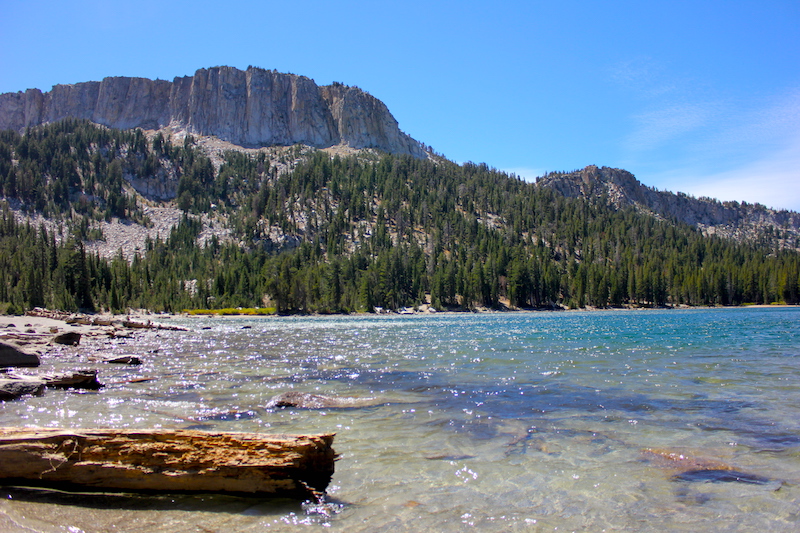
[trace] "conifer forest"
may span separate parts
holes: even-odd
[[[297,162],[284,169],[263,151],[227,151],[214,163],[189,135],[175,143],[163,135],[109,129],[83,121],[68,120],[19,132],[0,131],[0,312],[20,313],[35,306],[67,310],[123,312],[129,308],[173,312],[189,309],[268,308],[280,313],[346,313],[429,305],[439,310],[597,308],[632,306],[795,304],[800,301],[800,253],[776,246],[768,235],[757,242],[740,242],[702,234],[697,228],[629,208],[616,208],[606,196],[570,198],[478,163],[457,164],[442,158],[418,159],[369,151],[344,157],[298,146],[283,153]],[[150,224],[144,205],[160,203],[135,192],[130,180],[174,183],[173,205],[184,212],[180,223],[168,234],[149,240],[135,256],[104,257],[90,251],[88,243],[104,239],[101,222],[118,219],[130,224]],[[227,228],[227,238],[199,239],[204,218]],[[48,225],[15,217],[14,211],[50,220]]]

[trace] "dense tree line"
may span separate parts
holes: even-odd
[[[123,131],[100,127],[85,121],[68,119],[63,121],[27,130],[23,136],[13,131],[0,131],[0,194],[7,199],[18,201],[23,210],[42,213],[47,217],[70,221],[109,219],[113,217],[145,222],[137,197],[126,184],[126,177],[132,176],[146,180],[162,180],[172,177],[179,179],[177,194],[179,203],[186,209],[208,207],[195,204],[194,198],[219,192],[213,187],[214,171],[208,158],[195,148],[193,138],[189,135],[177,147],[158,133],[151,141],[139,130]]]
[[[38,305],[67,309],[123,309],[128,307],[175,311],[187,308],[275,306],[280,312],[367,312],[377,306],[393,309],[431,301],[436,308],[523,308],[643,305],[728,305],[800,301],[800,254],[706,237],[688,226],[662,221],[631,209],[614,209],[605,197],[571,199],[481,165],[390,156],[332,157],[317,151],[290,172],[279,174],[262,152],[255,156],[230,151],[218,170],[188,140],[177,147],[159,135],[148,142],[141,132],[118,132],[74,121],[36,129],[21,136],[5,131],[0,137],[0,175],[15,177],[2,183],[4,195],[51,215],[70,214],[72,222],[99,216],[137,216],[136,196],[125,191],[122,175],[158,176],[170,173],[178,179],[177,203],[187,215],[165,240],[148,241],[145,252],[130,262],[121,256],[109,261],[87,253],[74,230],[57,235],[17,222],[6,208],[0,221],[0,301],[15,311]],[[233,242],[210,241],[205,247],[196,244],[201,225],[195,214],[213,209],[225,214],[235,232]],[[36,193],[8,185],[24,173]],[[126,197],[124,212],[109,210],[116,192]],[[94,197],[83,211],[76,206],[90,191]],[[64,187],[67,203],[54,195]]]

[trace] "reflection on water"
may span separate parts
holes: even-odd
[[[800,530],[800,327],[800,309],[713,310],[355,317],[183,319],[191,332],[145,332],[135,340],[65,349],[44,361],[59,368],[98,368],[107,388],[97,392],[48,391],[45,396],[0,405],[1,425],[88,427],[162,427],[279,433],[336,432],[335,448],[341,455],[330,491],[332,505],[318,508],[287,501],[266,501],[214,495],[181,496],[79,495],[6,488],[0,506],[0,531],[289,531],[320,527],[351,531],[461,531],[469,526],[489,531],[612,530],[659,531],[681,530],[792,531]],[[313,410],[265,408],[271,396],[289,390],[330,395],[381,399],[369,407]],[[87,350],[112,355],[134,354],[145,358],[140,368],[90,364]],[[651,461],[643,451],[662,450],[663,457],[685,457],[680,460]]]

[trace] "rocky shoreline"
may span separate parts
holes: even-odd
[[[142,360],[138,356],[103,357],[98,346],[104,339],[131,338],[135,331],[147,329],[185,331],[183,327],[163,324],[138,315],[92,315],[72,314],[41,309],[36,309],[23,316],[0,316],[0,400],[16,399],[28,395],[42,395],[47,388],[100,389],[105,385],[98,379],[98,369],[78,369],[70,371],[60,371],[41,365],[42,356],[64,349],[76,349],[82,342],[90,363],[140,365]]]
[[[37,308],[22,316],[0,316],[0,401],[44,394],[48,388],[99,390],[105,386],[102,375],[105,365],[139,367],[147,358],[141,347],[121,353],[108,346],[128,342],[138,344],[139,334],[150,330],[191,331],[185,327],[166,323],[177,315],[152,315],[146,312],[124,315],[96,314],[75,314]],[[352,398],[331,398],[306,394],[286,399],[278,394],[266,408],[290,406],[304,409],[352,407],[359,402],[351,402]],[[112,385],[150,381],[157,377],[136,375],[127,377],[107,384]],[[621,310],[586,308],[580,309],[559,310],[564,312]],[[769,308],[794,306],[767,305],[763,306],[746,306]],[[628,311],[647,311],[645,308],[627,308]],[[441,310],[441,314],[460,313]],[[520,312],[537,312],[532,309]],[[482,310],[487,313],[500,311]]]

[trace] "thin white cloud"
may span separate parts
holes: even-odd
[[[697,161],[704,163],[670,185],[681,186],[684,192],[726,200],[757,202],[774,208],[800,211],[800,89],[794,88],[742,111],[737,115],[731,117],[716,131],[696,146]],[[722,170],[716,172],[708,172],[713,166]]]
[[[688,78],[679,73],[672,73],[662,64],[647,58],[637,58],[612,68],[611,79],[632,97],[633,108],[629,116],[631,130],[619,140],[624,155],[620,158],[630,170],[640,169],[639,177],[644,183],[664,189],[720,199],[762,203],[772,208],[800,210],[800,87],[785,87],[770,94],[745,94],[726,87],[709,87],[705,80]]]
[[[679,86],[675,79],[666,76],[664,67],[649,57],[640,56],[619,63],[611,67],[610,72],[611,80],[626,90],[631,91],[636,97],[648,99],[660,97],[677,91]]]
[[[701,147],[702,151],[726,149],[733,151],[749,150],[789,143],[800,134],[800,88],[793,88],[787,91],[767,97],[760,101],[741,105],[736,109],[728,109],[727,117],[721,128],[706,140]]]
[[[635,125],[634,130],[630,133],[625,142],[625,146],[630,150],[637,151],[643,151],[655,149],[677,138],[706,126],[714,114],[712,106],[707,105],[684,103],[671,103],[658,108],[649,110],[636,115],[633,118]]]
[[[686,77],[680,73],[671,72],[667,65],[647,57],[638,57],[618,64],[610,68],[610,80],[629,95],[633,110],[629,116],[631,131],[622,138],[622,148],[632,156],[648,153],[686,141],[690,136],[695,137],[716,123],[726,113],[719,95],[711,94],[703,81]]]
[[[704,174],[695,170],[672,171],[659,176],[651,176],[654,181],[670,184],[664,188],[675,192],[680,191],[699,197],[704,196],[726,201],[745,201],[749,203],[760,203],[772,208],[800,211],[800,136],[791,145],[755,161],[735,169],[709,174]]]

